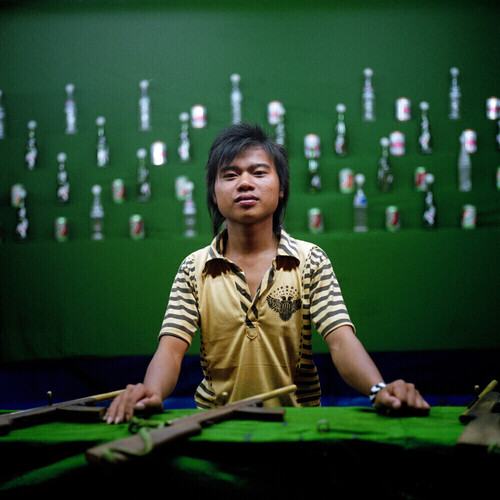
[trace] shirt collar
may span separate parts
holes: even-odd
[[[277,254],[277,260],[280,258],[289,259],[293,260],[297,266],[300,262],[299,254],[296,241],[283,229],[280,232],[280,237]],[[205,272],[210,262],[221,259],[226,260],[224,256],[224,249],[227,238],[227,229],[224,229],[213,239],[209,248],[209,253],[204,270]]]

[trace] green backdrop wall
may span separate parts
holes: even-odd
[[[500,194],[495,183],[500,154],[495,148],[496,122],[486,119],[486,98],[499,95],[498,7],[482,2],[438,1],[306,2],[211,2],[102,2],[89,0],[85,2],[0,2],[0,87],[6,115],[6,137],[0,140],[0,221],[2,226],[0,305],[0,361],[8,361],[79,356],[144,355],[154,351],[173,276],[185,254],[211,241],[210,222],[205,208],[204,169],[208,149],[217,132],[231,122],[230,74],[240,73],[243,119],[267,125],[267,102],[280,99],[286,109],[287,148],[290,156],[291,192],[285,228],[296,237],[317,241],[330,255],[359,336],[369,350],[498,349],[498,239],[500,232]],[[344,166],[366,175],[370,231],[361,234],[352,232],[352,196],[339,192],[338,173]],[[136,150],[158,140],[167,142],[167,165],[150,167],[152,197],[149,203],[138,203],[135,196]],[[406,155],[391,157],[395,178],[393,193],[379,193],[375,184],[380,138],[397,129],[406,135]],[[416,167],[423,166],[434,175],[439,228],[429,232],[422,228],[423,194],[414,190],[413,178]],[[207,128],[190,130],[192,161],[183,165],[176,152],[180,130],[179,114],[197,103],[207,107]],[[477,132],[478,151],[472,155],[473,190],[466,194],[457,190],[457,163],[460,133],[469,127]],[[182,202],[175,197],[174,180],[182,174],[194,181],[198,236],[190,239],[183,236]],[[18,182],[26,187],[31,240],[20,245],[11,238],[17,214],[10,201],[10,188]],[[310,194],[302,139],[310,132],[321,137],[320,169],[323,187],[320,193]],[[91,186],[102,185],[106,239],[97,242],[90,239]],[[338,159],[332,148],[338,102],[345,103],[350,155]],[[419,101],[427,100],[435,152],[424,157],[418,153]],[[55,199],[57,153],[65,151],[72,198],[67,206],[59,206]],[[361,98],[365,67],[372,67],[376,102],[376,122],[362,121]],[[152,131],[139,132],[137,106],[141,79],[149,79],[152,108]],[[111,163],[106,169],[95,166],[96,118],[105,116]],[[462,98],[461,120],[448,119],[449,69],[458,66]],[[78,110],[78,135],[65,135],[65,84],[73,82]],[[30,172],[23,166],[29,120],[37,120],[38,168]],[[391,204],[399,206],[402,230],[393,234],[384,229],[384,210]],[[307,210],[313,206],[322,209],[325,231],[317,236],[308,233]],[[146,239],[134,242],[127,231],[130,214],[140,213],[145,221]],[[460,228],[462,206],[468,202],[477,206],[477,228],[470,232]],[[395,117],[395,100],[404,96],[412,101],[412,120],[400,123]],[[53,224],[58,215],[68,218],[70,237],[66,243],[55,242]],[[125,203],[112,202],[111,182],[123,178],[128,192]],[[324,352],[324,346],[316,339],[316,350]]]

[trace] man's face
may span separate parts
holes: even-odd
[[[267,154],[263,149],[256,147],[247,149],[241,153],[227,166],[219,167],[214,187],[215,199],[220,212],[225,217],[228,228],[232,224],[250,224],[258,222],[267,221],[272,225],[273,214],[283,193],[274,164]]]

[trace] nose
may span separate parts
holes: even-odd
[[[237,187],[238,191],[245,191],[254,189],[254,183],[253,185],[251,174],[247,173],[244,173],[240,176],[239,181]]]

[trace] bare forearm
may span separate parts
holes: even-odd
[[[163,337],[154,356],[149,365],[144,380],[144,385],[152,391],[161,396],[162,399],[166,399],[173,391],[177,383],[181,368],[182,360],[188,345],[183,341],[172,337]]]
[[[343,380],[349,385],[364,395],[368,395],[372,386],[383,381],[383,379],[377,367],[357,337],[349,326],[343,326],[331,332],[325,339],[329,347],[333,362]]]

